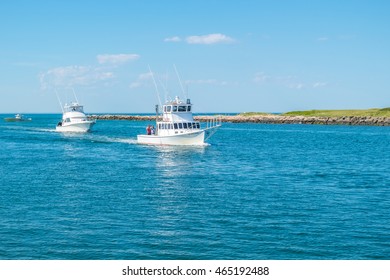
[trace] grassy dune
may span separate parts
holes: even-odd
[[[389,108],[377,109],[355,110],[318,110],[300,111],[296,111],[288,112],[281,115],[288,116],[297,116],[320,117],[342,117],[346,116],[363,117],[390,117],[390,106]]]
[[[352,117],[390,117],[390,107],[386,108],[380,109],[369,109],[361,110],[363,109],[355,110],[319,110],[297,111],[293,111],[281,114],[281,116],[296,116],[319,117],[347,117],[345,116]],[[239,116],[245,117],[262,116],[273,115],[273,114],[261,112],[246,112],[244,113],[240,113]]]
[[[241,113],[238,115],[245,117],[258,116],[273,115],[269,113],[257,112],[243,112],[245,113]]]

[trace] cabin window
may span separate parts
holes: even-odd
[[[188,123],[188,128],[191,129],[192,129],[192,123]]]
[[[182,127],[182,123],[179,123],[178,125],[180,130],[181,129],[184,127]]]
[[[178,129],[178,124],[176,123],[174,123],[174,129]]]
[[[177,106],[173,106],[173,112],[177,112]]]
[[[186,107],[188,106],[179,106],[178,109],[179,112],[186,112]]]
[[[166,106],[163,106],[163,111],[166,112]]]
[[[167,112],[171,112],[171,110],[172,106],[167,106]]]
[[[70,118],[66,118],[65,121],[66,122],[70,122]]]
[[[188,107],[187,111],[190,112],[191,110],[191,106],[188,106]]]
[[[196,126],[199,130],[200,128],[200,123],[196,123]]]
[[[183,128],[186,129],[187,129],[187,123],[183,123]]]

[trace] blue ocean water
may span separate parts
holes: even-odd
[[[98,121],[93,132],[86,134],[60,134],[53,130],[61,115],[31,115],[33,122],[5,123],[1,114],[0,128],[0,259],[254,259],[390,259],[390,127],[240,124],[225,123],[209,141],[210,145],[202,147],[155,147],[136,144],[136,134],[143,133],[148,122],[124,121]]]

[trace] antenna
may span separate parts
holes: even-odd
[[[165,96],[164,96],[166,101],[168,101],[168,91],[166,87],[165,85],[164,87],[164,85],[160,79],[158,79],[161,86],[164,90]]]
[[[79,104],[79,102],[76,95],[73,87],[72,88],[73,94],[77,103]]]
[[[63,114],[64,112],[63,107],[60,99],[58,93],[56,89],[55,88],[55,92],[59,103],[62,111]]]
[[[185,96],[186,100],[188,98],[186,92],[184,90],[180,77],[175,65],[175,64],[173,65],[177,76],[179,80],[180,85],[182,90],[182,92]]]
[[[162,107],[161,99],[160,98],[160,94],[158,90],[158,88],[156,82],[154,78],[153,72],[151,70],[149,64],[148,66],[149,70],[153,80],[154,84],[156,90],[159,103],[160,107]]]

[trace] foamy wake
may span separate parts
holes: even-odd
[[[25,127],[19,126],[21,127],[15,126],[0,126],[9,130],[27,131],[36,132],[56,132],[56,130],[54,129],[45,128],[31,127]]]
[[[122,138],[105,136],[89,135],[84,139],[94,142],[111,143],[118,143],[133,144],[137,144],[137,140],[136,139]]]
[[[121,143],[132,144],[138,144],[138,143],[136,139],[130,139],[116,138],[111,139],[113,140],[113,142]]]

